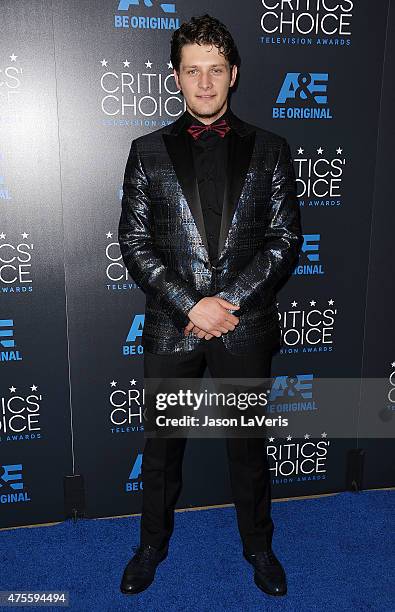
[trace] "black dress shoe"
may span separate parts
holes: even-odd
[[[167,557],[168,551],[161,552],[155,547],[148,545],[142,545],[134,549],[136,552],[127,565],[124,571],[120,587],[123,594],[135,594],[145,590],[154,580],[157,565]]]
[[[261,551],[254,553],[247,553],[243,550],[243,554],[247,561],[252,564],[255,570],[254,573],[254,579],[255,583],[261,590],[270,595],[285,595],[287,591],[286,577],[284,569],[272,550],[267,550]]]

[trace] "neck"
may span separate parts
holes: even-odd
[[[212,123],[226,112],[228,105],[227,100],[225,100],[225,102],[221,109],[213,115],[211,115],[208,117],[203,115],[203,116],[196,114],[186,103],[186,108],[190,114],[201,122],[206,125],[208,125]]]

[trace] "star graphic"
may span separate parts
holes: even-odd
[[[324,153],[323,152],[323,151],[322,147],[321,147],[317,149],[317,153],[320,154]]]
[[[297,305],[297,302],[295,300],[290,304],[294,307],[298,306]]]
[[[298,151],[298,154],[303,154],[304,150],[302,147],[299,147],[297,151]]]
[[[111,381],[110,385],[111,387],[115,387],[117,384],[117,382],[113,380],[114,381]]]
[[[12,54],[10,57],[11,61],[14,61],[15,63],[17,56],[15,54]]]
[[[21,237],[25,239],[30,235],[25,232],[21,234],[23,236]]]
[[[316,301],[315,300],[311,300],[310,303],[311,306],[315,306],[316,305]]]
[[[128,67],[130,66],[130,62],[127,60],[126,59],[123,63],[124,67]]]
[[[138,382],[134,379],[130,381],[130,383],[132,386],[136,385],[136,382]]]
[[[329,299],[331,300],[328,300],[328,304],[332,306],[334,304],[334,300],[333,299]]]
[[[270,437],[269,440],[269,442],[273,442],[274,441],[274,437]]]
[[[169,69],[172,69],[173,68],[172,63],[170,60],[168,63],[167,61],[167,65]]]
[[[338,147],[336,151],[338,153],[336,154],[341,154],[343,149],[340,147]]]
[[[8,389],[12,392],[15,392],[16,390],[17,389],[13,386]]]
[[[309,439],[310,438],[310,434],[306,433],[304,436],[305,439]]]
[[[152,64],[152,61],[151,63],[148,59],[146,63],[145,61],[145,65],[147,68],[151,68]]]
[[[112,232],[108,231],[110,232],[107,232],[106,237],[108,238],[112,238],[113,235]]]
[[[2,239],[5,239],[6,235],[3,231],[0,235],[1,240]]]
[[[108,62],[106,61],[108,60],[105,59],[101,60],[101,66],[103,67],[107,67]]]
[[[327,433],[325,432],[324,431],[321,435],[321,437],[326,438],[327,437]]]
[[[392,362],[391,365],[391,367],[395,367],[395,362]]]
[[[286,441],[291,441],[292,440],[292,436],[290,435],[288,435],[286,439],[288,440]]]
[[[37,386],[33,384],[31,387],[32,392],[33,391],[36,391],[38,387]]]

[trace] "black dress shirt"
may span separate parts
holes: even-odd
[[[229,151],[230,130],[222,138],[217,132],[208,130],[195,139],[189,134],[192,148],[194,167],[198,185],[209,250],[211,264],[216,265],[218,254],[218,243],[222,217],[223,201]],[[185,126],[185,130],[192,124],[205,125],[186,111],[187,119]],[[228,109],[211,124],[215,124],[228,117]]]

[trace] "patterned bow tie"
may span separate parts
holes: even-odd
[[[187,130],[192,136],[196,140],[202,133],[206,131],[211,130],[216,132],[223,138],[227,132],[231,129],[226,120],[224,119],[216,123],[207,125],[193,124],[188,127]]]

